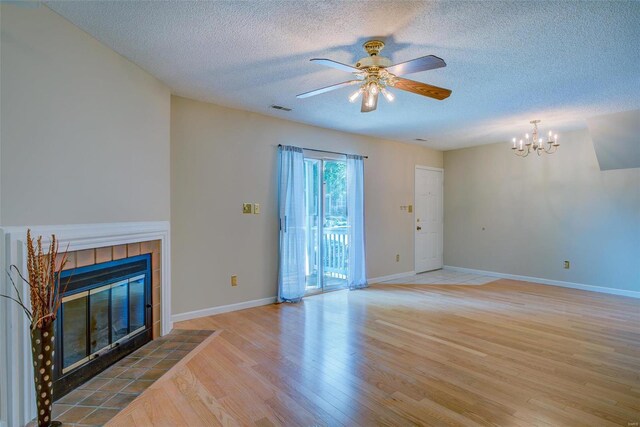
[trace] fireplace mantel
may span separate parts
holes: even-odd
[[[0,293],[9,294],[13,291],[5,273],[8,267],[13,264],[26,272],[26,232],[29,227],[33,236],[42,235],[46,243],[50,234],[55,234],[59,241],[61,250],[77,251],[87,249],[156,240],[161,240],[161,297],[162,301],[161,324],[161,334],[165,335],[172,329],[171,316],[170,267],[170,226],[168,220],[157,222],[130,222],[126,223],[1,227],[0,232]],[[31,356],[28,321],[18,306],[3,298],[0,302],[0,379],[0,427],[24,425],[36,415]],[[17,283],[23,292],[23,299],[30,294],[26,292],[26,285]]]

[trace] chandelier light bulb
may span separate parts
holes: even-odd
[[[513,138],[512,140],[513,146],[512,144],[512,149],[516,149],[516,138]]]
[[[377,84],[373,83],[371,83],[370,86],[370,91],[371,95],[375,95],[377,94],[379,90]]]
[[[389,102],[393,102],[395,98],[395,97],[392,93],[387,90],[383,88],[382,90],[381,88],[381,92],[387,100]]]

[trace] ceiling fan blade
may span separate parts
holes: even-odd
[[[329,59],[319,58],[314,58],[309,61],[315,62],[328,67],[352,73],[361,72],[358,68],[353,67],[349,65],[340,63]]]
[[[295,97],[300,98],[306,98],[324,93],[337,89],[347,86],[353,85],[362,82],[359,80],[351,80],[348,81],[332,85],[311,91],[300,94]]]
[[[361,112],[366,113],[366,112],[370,112],[376,110],[378,101],[378,93],[372,95],[369,91],[365,90],[363,94],[362,99]],[[370,103],[369,101],[371,98],[372,102]]]
[[[431,55],[429,55],[404,62],[385,68],[385,70],[397,76],[434,69],[445,67],[446,63],[441,58]]]
[[[430,85],[424,83],[402,78],[397,78],[393,87],[410,92],[440,100],[445,99],[450,96],[452,92],[451,90]]]

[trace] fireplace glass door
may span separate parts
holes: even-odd
[[[111,324],[112,342],[116,342],[128,335],[129,314],[128,309],[128,281],[119,282],[111,286]]]
[[[62,305],[63,327],[65,331],[64,341],[63,366],[66,369],[72,369],[88,360],[86,340],[87,334],[87,309],[88,295],[84,293],[70,296],[64,299]]]
[[[112,348],[121,342],[138,333],[145,330],[146,300],[146,274],[137,276],[64,297],[62,303],[61,314],[63,326],[62,343],[62,374],[66,373],[96,357],[102,352]]]
[[[140,276],[129,279],[129,309],[130,329],[130,333],[136,333],[136,332],[144,329],[145,323],[145,276]]]
[[[89,326],[90,342],[90,353],[93,354],[110,345],[109,326],[109,314],[110,292],[111,286],[107,285],[90,291],[90,303],[89,312],[91,313]]]

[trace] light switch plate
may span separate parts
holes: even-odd
[[[243,203],[243,214],[250,214],[252,213],[253,205],[252,203]]]
[[[253,213],[256,214],[260,214],[260,204],[258,203],[254,203],[253,208]]]
[[[237,276],[238,275],[232,275],[231,278],[231,286],[236,286],[238,285]]]
[[[412,213],[413,211],[413,207],[412,205],[408,205],[408,213]]]

